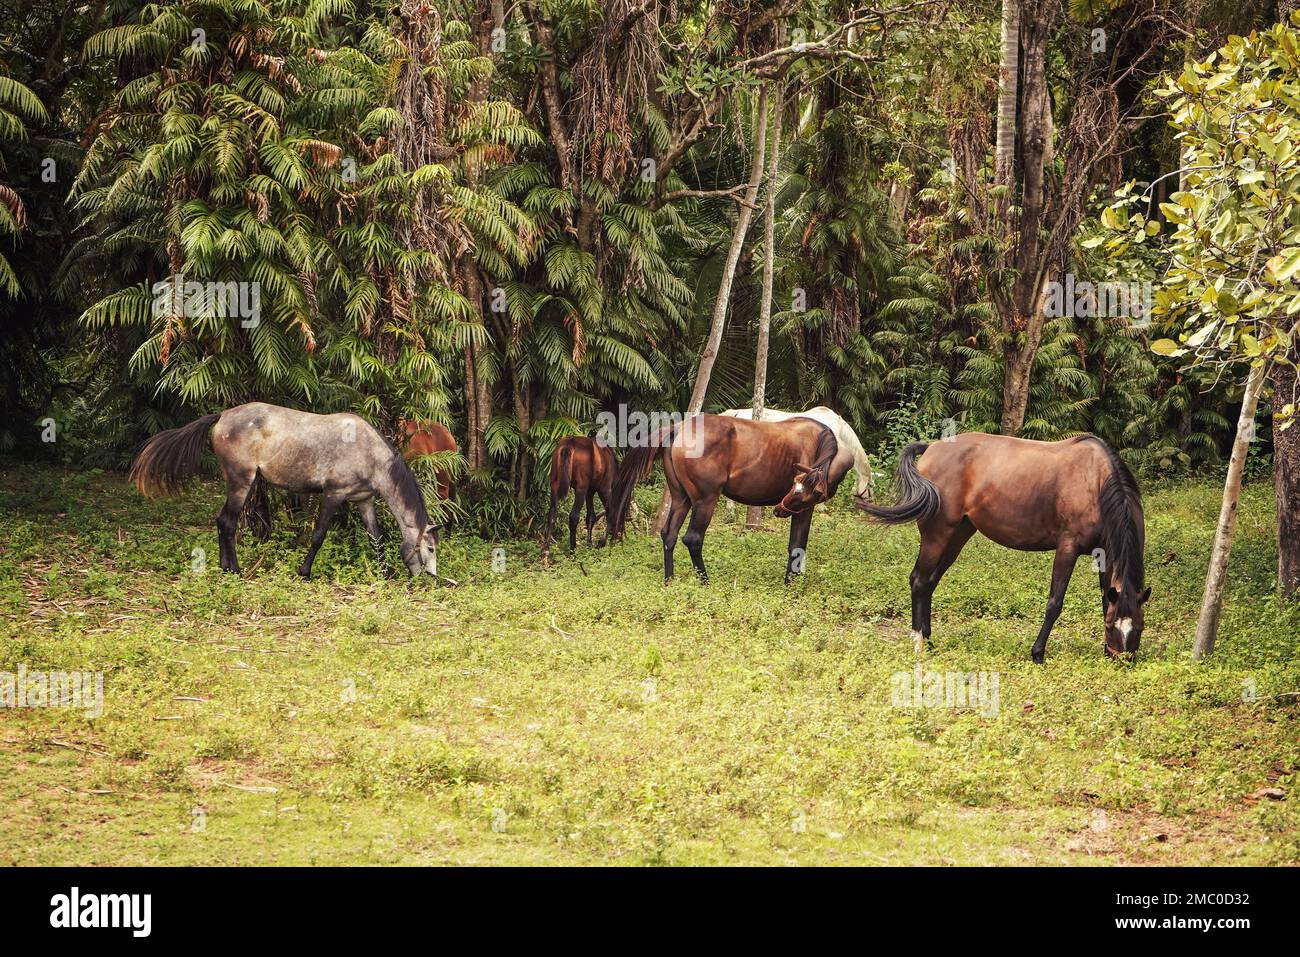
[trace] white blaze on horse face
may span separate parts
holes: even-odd
[[[794,489],[796,493],[802,493],[804,489],[802,482],[795,482]]]
[[[1120,618],[1116,623],[1116,627],[1120,634],[1122,650],[1127,651],[1127,643],[1130,635],[1133,629],[1133,618]]]

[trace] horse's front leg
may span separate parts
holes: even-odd
[[[1044,663],[1047,638],[1062,609],[1065,595],[1080,551],[1073,542],[1063,541],[1058,544],[1053,564],[1051,586],[1043,624],[1031,650],[1031,657],[1034,663],[1040,664]]]
[[[813,513],[814,509],[810,508],[803,512],[792,515],[788,548],[788,557],[785,581],[788,585],[797,576],[802,574],[806,559],[806,550]]]
[[[381,527],[378,520],[375,502],[372,498],[357,503],[357,508],[367,532],[367,536],[370,541],[377,566],[385,578],[392,578],[394,573],[386,554]]]
[[[683,539],[691,558],[693,566],[702,582],[708,583],[709,579],[703,559],[702,548],[704,536],[717,504],[717,495],[694,504],[688,529]]]

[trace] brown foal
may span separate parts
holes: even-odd
[[[606,517],[606,531],[600,542],[602,548],[611,537],[617,537],[621,531],[610,509],[618,466],[611,449],[592,438],[582,437],[565,437],[560,440],[552,455],[550,479],[551,497],[542,552],[544,557],[549,557],[559,503],[573,490],[574,500],[569,516],[569,551],[576,551],[576,536],[582,505],[586,503],[586,529],[588,546],[592,545],[592,531],[597,518],[594,507],[594,498],[599,495]]]

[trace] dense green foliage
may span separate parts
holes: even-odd
[[[886,2],[879,11],[838,1],[675,4],[557,0],[512,6],[500,26],[490,2],[379,3],[368,0],[113,0],[83,15],[24,9],[0,49],[0,317],[4,327],[1,450],[77,464],[123,466],[145,436],[209,410],[256,398],[316,410],[354,409],[390,433],[401,416],[441,419],[454,429],[473,473],[464,505],[484,533],[520,529],[546,479],[544,463],[559,436],[589,429],[596,414],[619,404],[681,410],[691,391],[755,138],[757,89],[779,94],[785,122],[780,168],[762,187],[777,190],[776,275],[767,401],[778,408],[828,403],[849,417],[869,448],[894,441],[905,418],[923,434],[955,419],[963,430],[997,428],[1006,346],[990,294],[1010,278],[990,266],[999,238],[973,204],[966,177],[987,181],[998,61],[998,3],[970,0],[941,7]],[[1231,386],[1152,355],[1147,341],[1160,333],[1116,317],[1059,317],[1047,323],[1034,365],[1023,435],[1049,439],[1091,429],[1147,472],[1181,472],[1219,459],[1237,398]],[[750,229],[705,409],[749,404],[763,231]],[[1077,46],[1096,32],[1123,29],[1126,4],[1073,4],[1052,37],[1061,138],[1078,135],[1069,96],[1083,70]],[[1197,38],[1188,50],[1169,48],[1133,76],[1177,73],[1191,48],[1205,49],[1272,11],[1174,3],[1167,12]],[[1156,180],[1179,164],[1177,148],[1154,113],[1103,179],[1095,212],[1123,179]],[[189,303],[171,296],[171,279],[258,287],[255,322],[221,298]],[[1090,216],[1058,266],[1103,279],[1114,264],[1088,242],[1102,227]],[[1075,176],[1071,148],[1052,161],[1050,177]],[[1151,278],[1159,264],[1136,258],[1122,278]],[[1151,93],[1144,79],[1124,94],[1135,103]],[[41,441],[51,417],[60,437]]]

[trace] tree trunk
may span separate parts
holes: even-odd
[[[1004,377],[999,431],[1004,435],[1016,435],[1023,425],[1026,416],[1034,352],[1026,345],[1017,345],[1009,341],[1004,350]],[[1022,321],[1027,322],[1032,321],[1026,316]]]
[[[1015,15],[1020,27],[1019,55],[1023,65],[1023,82],[1020,88],[1020,166],[1017,190],[1013,187],[999,203],[999,219],[1011,242],[1011,261],[1016,277],[1009,296],[998,296],[1006,359],[1000,431],[1014,436],[1024,425],[1033,368],[1045,317],[1042,298],[1046,268],[1042,238],[1047,203],[1044,167],[1052,151],[1052,118],[1047,76],[1048,62],[1048,41],[1055,8],[1051,5],[1034,6],[1028,20]],[[1013,217],[1010,206],[1019,203],[1019,214]],[[1006,163],[1006,157],[999,156],[997,161]]]
[[[1294,366],[1278,363],[1273,374],[1273,425],[1274,474],[1279,554],[1278,577],[1280,594],[1285,598],[1295,598],[1300,592],[1300,422],[1293,418],[1290,426],[1284,430],[1279,428],[1283,406],[1300,401],[1297,391],[1297,372]]]
[[[492,414],[490,386],[478,372],[478,360],[483,348],[470,342],[464,349],[465,377],[466,438],[465,455],[469,470],[476,471],[490,468],[490,459],[486,447],[485,432]],[[464,252],[459,259],[463,290],[478,323],[486,327],[484,312],[486,290],[482,274],[472,254]],[[470,23],[476,45],[483,56],[490,56],[492,29],[504,25],[504,13],[497,10],[497,4],[478,1]],[[490,81],[490,73],[473,83],[468,94],[469,102],[480,102],[486,98]]]
[[[1015,179],[1015,152],[1018,96],[1018,78],[1020,57],[1019,38],[1020,0],[1002,0],[1001,43],[994,177],[995,185],[1013,187]],[[1011,204],[1010,194],[997,203],[1000,218]]]
[[[733,280],[755,206],[764,167],[767,106],[769,93],[765,84],[760,91],[754,126],[755,136],[751,175],[736,220],[722,274],[713,312],[710,332],[700,362],[694,387],[685,416],[687,420],[700,413],[706,396],[712,369],[718,353],[725,324]],[[653,527],[655,533],[661,529],[666,518],[669,501],[669,495],[666,486]]]
[[[1229,558],[1236,527],[1243,470],[1250,440],[1253,436],[1254,419],[1260,393],[1266,377],[1266,366],[1253,367],[1248,378],[1225,484],[1223,496],[1192,653],[1193,660],[1200,660],[1213,653],[1221,612]]]
[[[778,172],[781,142],[782,96],[778,86],[773,107],[770,153],[767,165],[767,186],[764,213],[764,253],[755,368],[755,385],[752,405],[753,421],[761,420],[765,407],[765,391],[769,348],[774,276],[774,230],[776,197],[779,185]],[[764,509],[760,506],[749,506],[745,523],[747,528],[756,529],[762,526]]]
[[[491,393],[488,385],[478,372],[477,365],[481,348],[471,343],[464,348],[466,420],[466,460],[471,471],[487,468],[490,464],[486,448],[485,431],[491,419]],[[467,253],[461,255],[459,264],[464,294],[478,320],[482,325],[485,293],[482,277],[472,255]]]

